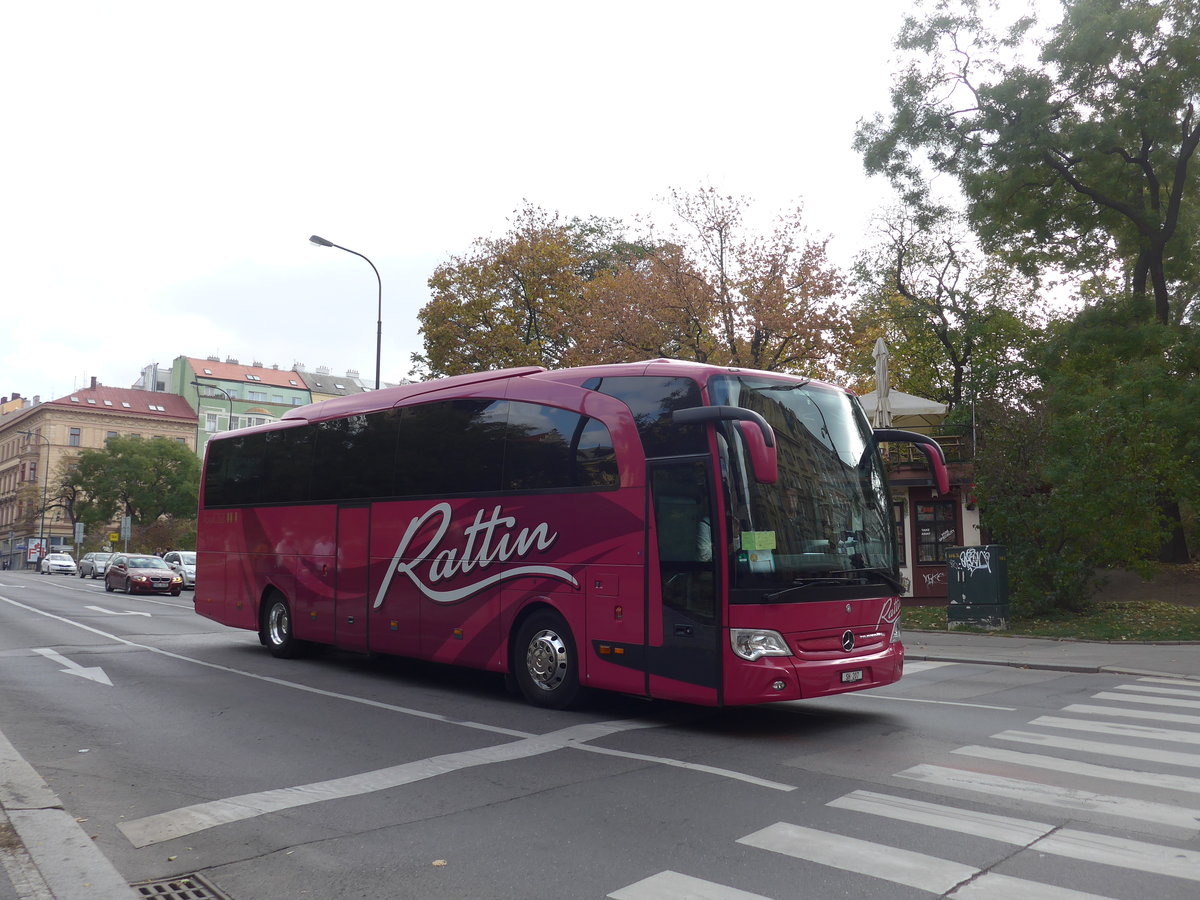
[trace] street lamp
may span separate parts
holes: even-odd
[[[232,426],[233,420],[232,396],[226,391],[218,386],[200,382],[194,380],[189,383],[199,388],[207,388],[213,390],[218,391],[224,395],[228,401],[229,407],[229,413],[228,426],[227,430],[233,430]]]
[[[52,445],[49,439],[40,433],[28,430],[15,432],[30,438],[36,437],[47,442],[47,457],[46,466],[43,472],[43,492],[39,536],[40,552],[43,557],[47,552],[45,529],[45,518],[47,502],[48,474],[50,463],[50,449]]]
[[[366,260],[376,275],[378,286],[377,333],[375,384],[375,390],[381,389],[380,376],[381,337],[382,329],[381,317],[382,307],[382,283],[377,269],[370,259],[358,252],[334,243],[316,235],[312,235],[308,240],[315,245],[327,247],[336,247]]]

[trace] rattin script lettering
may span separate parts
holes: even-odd
[[[525,565],[508,568],[486,575],[481,573],[496,563],[523,559],[533,551],[544,552],[554,544],[558,537],[544,522],[532,527],[519,527],[516,518],[502,514],[502,506],[494,506],[489,515],[482,509],[477,512],[472,524],[463,529],[462,546],[442,546],[452,522],[452,509],[448,503],[439,503],[411,521],[397,548],[374,601],[374,608],[381,607],[395,574],[405,575],[428,599],[445,604],[458,602],[502,581],[521,577],[538,576],[556,578],[577,587],[577,581],[569,572],[553,566]],[[437,583],[477,570],[482,576],[477,580],[450,590],[437,590]],[[433,533],[419,550],[409,547],[426,525],[433,525]]]

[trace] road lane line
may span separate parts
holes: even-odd
[[[1185,699],[1178,697],[1151,695],[1143,696],[1135,694],[1125,694],[1107,691],[1098,693],[1092,696],[1093,700],[1114,701],[1192,709],[1200,709],[1200,699]]]
[[[994,840],[1013,845],[1024,846],[1032,843],[1053,831],[1055,826],[1051,824],[975,811],[909,798],[862,790],[857,790],[825,804],[830,807],[857,811],[891,819]]]
[[[1166,741],[1200,745],[1200,733],[1189,732],[1123,723],[1111,723],[1069,719],[1052,716],[1043,716],[1035,719],[1028,724],[1131,738]]]
[[[1013,730],[992,734],[991,739],[1023,743],[1060,749],[1160,763],[1174,766],[1200,768],[1200,754],[1165,750],[1149,747],[1086,740],[1063,736]]]
[[[976,876],[980,871],[974,867],[924,854],[783,822],[779,822],[738,839],[739,843],[856,874],[868,876],[942,895]]]
[[[771,900],[763,896],[743,891],[734,888],[667,870],[608,894],[609,900]]]
[[[983,746],[966,746],[953,750],[954,753],[978,758],[1099,779],[1147,786],[1189,793],[1200,793],[1200,778],[1153,772],[1137,771],[1086,763],[1074,760]]]
[[[1186,830],[1191,838],[1200,832],[1200,810],[1062,787],[1057,785],[1029,781],[934,765],[917,765],[901,772],[896,776],[926,784],[930,784],[1063,809],[1103,814],[1176,827]]]
[[[1119,707],[1097,706],[1085,704],[1074,704],[1066,706],[1060,711],[1065,712],[1125,718],[1136,718],[1177,724],[1200,725],[1200,716],[1164,712],[1156,710],[1127,709]]]

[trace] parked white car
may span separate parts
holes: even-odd
[[[50,553],[43,558],[40,564],[40,574],[61,574],[74,576],[79,573],[75,562],[72,557],[64,553]]]
[[[196,563],[196,551],[179,551],[173,550],[164,554],[163,559],[171,569],[183,577],[183,587],[191,589],[195,589]]]

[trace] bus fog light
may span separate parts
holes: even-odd
[[[773,630],[755,629],[735,629],[730,629],[731,648],[736,655],[748,661],[753,661],[765,656],[790,656],[791,652],[781,634]]]
[[[771,687],[774,691],[779,692],[783,691],[786,687],[786,683],[781,680],[777,680],[772,683]]]

